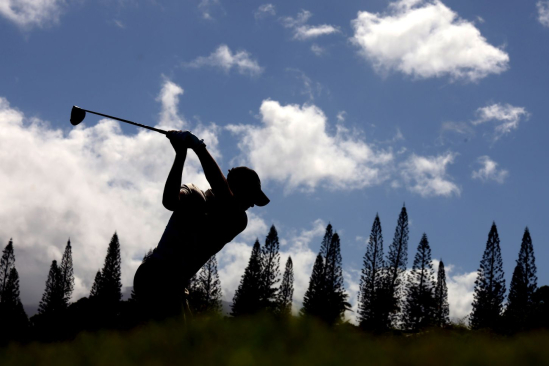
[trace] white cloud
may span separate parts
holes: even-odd
[[[498,170],[497,166],[498,164],[487,156],[481,156],[476,161],[483,166],[476,171],[473,171],[472,176],[473,179],[478,179],[484,181],[493,180],[501,184],[503,184],[509,173],[507,170],[502,169]]]
[[[311,46],[311,50],[315,55],[320,56],[321,56],[325,53],[325,49],[322,47],[316,44],[314,44]]]
[[[221,68],[227,73],[233,68],[237,69],[240,74],[247,74],[251,76],[256,76],[262,73],[263,69],[256,60],[252,59],[249,53],[245,50],[239,51],[233,54],[227,45],[222,44],[211,54],[206,57],[201,56],[191,62],[186,64],[186,66],[191,67],[198,68],[206,66],[217,67]]]
[[[173,148],[164,136],[151,131],[139,129],[135,135],[123,135],[118,122],[105,119],[96,124],[93,116],[72,130],[67,120],[67,132],[50,127],[48,123],[25,115],[9,105],[5,98],[0,99],[0,170],[5,173],[0,175],[0,222],[0,242],[4,247],[12,236],[14,240],[16,265],[21,277],[22,301],[27,304],[37,304],[44,290],[45,281],[52,259],[59,260],[68,238],[71,238],[76,279],[74,298],[88,294],[96,271],[102,266],[110,238],[116,229],[121,242],[122,266],[122,282],[124,286],[132,285],[134,272],[146,251],[157,244],[170,215],[161,205],[162,190],[174,156]],[[181,88],[166,79],[159,99],[162,104],[162,116],[169,116],[174,122],[173,127],[179,127],[175,109]],[[184,171],[183,182],[193,182],[203,189],[209,188],[196,157],[190,152]],[[195,130],[215,152],[217,142],[215,126],[198,126]]]
[[[266,236],[269,228],[265,222],[261,217],[256,214],[252,211],[247,211],[248,221],[247,227],[243,232],[239,234],[239,238],[247,242],[253,241],[257,238],[261,238],[262,236]]]
[[[211,14],[213,9],[221,6],[221,4],[219,0],[200,0],[199,4],[198,5],[199,10],[202,12],[202,17],[207,20],[213,20],[212,14]]]
[[[481,79],[492,73],[499,74],[508,68],[509,56],[502,50],[489,44],[472,22],[459,18],[457,14],[438,0],[400,0],[390,4],[387,13],[377,14],[361,11],[352,23],[355,33],[351,39],[360,49],[362,55],[372,63],[377,71],[384,72],[396,70],[416,78],[442,77],[447,75],[454,79],[463,79],[473,81]]]
[[[264,4],[260,6],[259,7],[254,13],[255,20],[256,19],[260,19],[264,18],[268,16],[275,16],[276,14],[276,10],[274,5],[269,3],[268,4]]]
[[[460,188],[450,180],[450,178],[446,172],[447,165],[452,164],[455,158],[456,154],[449,152],[442,155],[425,157],[412,154],[407,160],[400,164],[401,170],[401,174],[409,190],[424,197],[435,196],[448,196],[460,194]]]
[[[345,290],[348,296],[347,300],[351,305],[351,311],[346,311],[344,315],[346,320],[347,320],[354,324],[358,325],[357,319],[358,313],[358,295],[360,288],[360,283],[361,271],[356,269],[348,269],[343,271],[344,278],[345,284]]]
[[[126,28],[125,24],[121,21],[116,19],[113,19],[113,23],[118,27],[121,29],[125,29]]]
[[[538,21],[544,26],[549,27],[549,1],[538,1],[536,5],[537,5],[538,15]]]
[[[448,299],[450,311],[450,316],[451,320],[456,321],[462,319],[470,314],[472,309],[473,296],[474,292],[474,283],[477,277],[477,272],[459,273],[454,274],[454,266],[451,264],[446,264],[445,266],[447,289],[448,287]],[[433,260],[433,265],[436,274],[438,270],[439,260]]]
[[[170,126],[177,129],[181,129],[184,127],[185,123],[182,118],[178,114],[178,110],[179,96],[184,94],[184,90],[178,85],[165,78],[165,80],[159,95],[156,100],[161,103],[162,107],[159,118],[159,126],[163,127]]]
[[[294,39],[303,41],[311,39],[330,34],[339,33],[340,31],[337,27],[327,24],[312,26],[306,24],[308,20],[312,15],[309,11],[305,10],[301,10],[298,14],[296,18],[290,17],[286,17],[282,18],[282,24],[287,28],[291,28],[294,33]]]
[[[478,120],[472,121],[472,125],[476,125],[491,121],[494,121],[498,123],[495,128],[494,133],[494,140],[497,140],[504,135],[509,133],[513,130],[517,129],[522,119],[529,119],[529,114],[524,107],[516,107],[509,104],[501,104],[498,103],[477,109]]]
[[[339,125],[334,136],[328,133],[327,117],[316,105],[290,105],[282,106],[278,101],[264,100],[260,108],[262,125],[230,125],[226,127],[232,132],[242,137],[238,146],[242,153],[242,160],[256,169],[262,180],[274,180],[285,184],[288,190],[299,188],[312,191],[319,185],[332,189],[346,189],[361,188],[381,183],[387,179],[387,170],[393,159],[392,153],[378,150],[358,138],[356,133],[351,133]]]
[[[34,26],[42,27],[59,21],[59,18],[62,12],[62,7],[66,1],[60,0],[0,0],[0,14],[11,21],[24,28],[31,28]]]
[[[297,79],[303,83],[303,86],[300,92],[303,96],[304,95],[308,96],[310,102],[315,99],[315,96],[320,96],[324,88],[319,82],[315,82],[302,71],[298,69],[292,68],[287,68],[286,71],[291,73],[295,73]]]
[[[339,113],[338,111],[337,117],[336,115],[337,120],[339,123],[343,123],[345,120],[347,113],[346,111],[340,111]]]

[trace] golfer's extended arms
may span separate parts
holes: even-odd
[[[187,153],[186,149],[182,149],[182,150],[176,153],[175,159],[166,181],[164,189],[162,202],[164,207],[172,212],[176,209],[179,202],[179,195],[181,187],[181,180],[183,168]]]
[[[194,149],[200,161],[206,177],[215,195],[222,197],[228,197],[233,195],[230,189],[226,178],[218,165],[215,160],[211,155],[204,145],[200,145]]]

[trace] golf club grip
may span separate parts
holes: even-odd
[[[117,120],[123,122],[147,129],[166,135],[167,131],[159,129],[145,125],[137,123],[127,120],[108,115],[88,110],[85,110],[86,112],[98,115]]]

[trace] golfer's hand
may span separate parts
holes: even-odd
[[[193,134],[189,131],[181,131],[171,130],[165,135],[170,141],[177,154],[184,151],[188,148],[195,149],[201,146],[205,146],[203,140],[198,139],[198,137]]]

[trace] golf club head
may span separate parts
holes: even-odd
[[[76,106],[73,106],[71,112],[71,116],[70,120],[71,124],[75,126],[81,123],[84,119],[86,115],[86,111]]]

